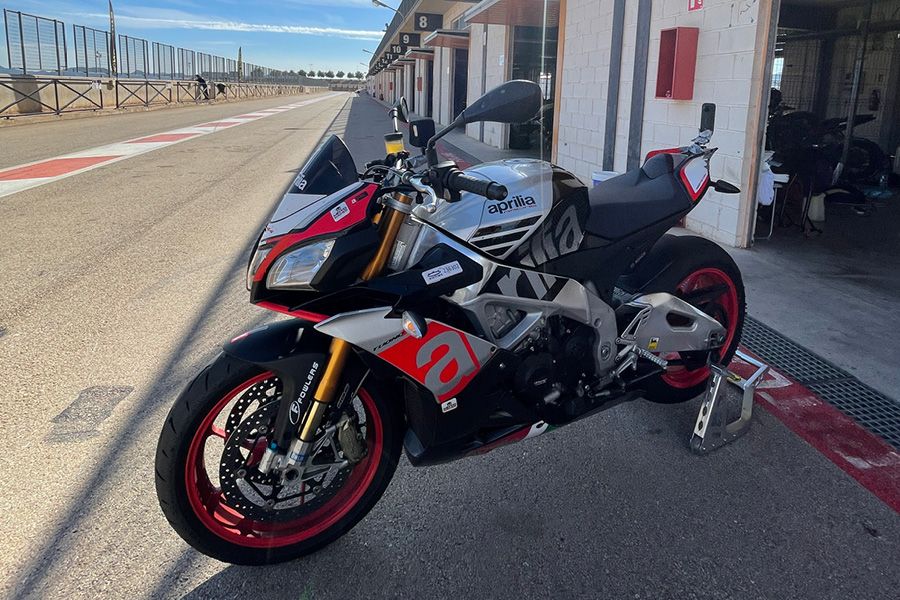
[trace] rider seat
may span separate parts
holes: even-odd
[[[675,165],[679,155],[660,153],[648,159],[643,166],[602,182],[589,191],[590,214],[585,229],[590,233],[609,240],[621,239],[690,209],[691,203],[684,188],[675,175]]]

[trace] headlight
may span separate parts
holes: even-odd
[[[325,241],[309,244],[294,250],[278,258],[270,270],[266,279],[267,287],[271,289],[311,289],[310,284],[315,275],[329,256],[336,240],[332,239]]]
[[[261,250],[257,250],[254,255],[248,268],[247,277],[247,289],[251,291],[254,277],[259,267],[268,255],[272,248],[268,248]]]

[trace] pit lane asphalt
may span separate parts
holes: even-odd
[[[153,454],[159,429],[174,397],[226,340],[272,316],[248,304],[243,282],[246,254],[273,205],[326,127],[346,134],[359,164],[378,155],[388,123],[383,109],[370,100],[344,96],[280,114],[0,199],[0,267],[4,290],[0,302],[0,433],[5,449],[0,460],[1,596],[44,598],[118,598],[122,597],[255,598],[897,598],[900,585],[900,517],[765,412],[757,409],[752,432],[731,446],[698,459],[686,447],[698,402],[673,407],[634,402],[525,443],[441,467],[414,470],[404,460],[380,504],[346,537],[307,559],[268,568],[233,567],[212,561],[189,549],[168,526],[158,508],[153,487]],[[0,129],[0,147],[15,154],[7,166],[64,153],[58,125],[96,145],[249,111],[250,102],[181,117],[181,109]],[[253,102],[254,109],[283,105],[290,99]],[[134,118],[128,133],[115,125]]]

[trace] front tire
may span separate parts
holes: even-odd
[[[299,494],[280,496],[275,487],[257,479],[255,487],[249,484],[248,467],[238,481],[226,455],[245,457],[245,465],[257,459],[267,443],[264,433],[272,427],[261,427],[281,398],[276,393],[280,386],[277,376],[258,367],[223,354],[198,375],[172,406],[161,433],[156,453],[156,489],[162,511],[174,529],[189,544],[206,555],[228,563],[256,565],[288,561],[313,552],[343,535],[368,513],[381,497],[392,477],[400,456],[403,430],[400,413],[369,382],[352,401],[350,410],[357,410],[368,454],[356,464],[322,475],[321,482],[311,479],[298,484]],[[262,507],[241,496],[239,489],[252,497],[262,498],[266,489],[272,494]],[[279,512],[280,503],[287,507]]]
[[[726,340],[716,358],[718,364],[728,365],[739,345],[745,316],[745,294],[741,273],[731,256],[715,243],[696,236],[675,236],[667,235],[661,242],[668,264],[661,274],[641,289],[641,293],[664,292],[672,294],[692,304],[721,323],[726,328]],[[705,391],[710,374],[709,368],[704,365],[693,368],[678,366],[669,367],[667,372],[647,379],[644,383],[645,398],[656,403],[673,404],[691,400]],[[676,354],[663,357],[668,359],[683,358]]]

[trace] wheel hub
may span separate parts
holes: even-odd
[[[329,500],[340,490],[351,471],[347,462],[342,460],[341,451],[334,436],[319,436],[314,444],[315,450],[303,470],[283,479],[278,472],[262,473],[256,468],[262,451],[269,442],[268,435],[273,431],[280,401],[274,400],[263,404],[237,424],[227,437],[219,468],[220,485],[225,503],[245,516],[255,520],[283,522],[297,519],[314,510]],[[237,404],[229,417],[229,422],[238,409]],[[242,415],[249,408],[249,404],[242,409]]]

